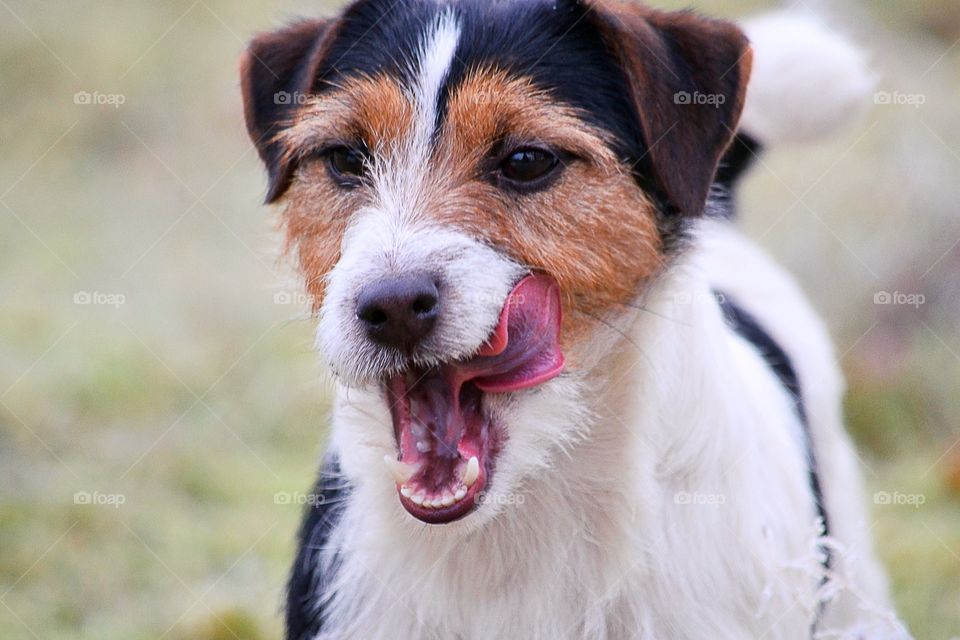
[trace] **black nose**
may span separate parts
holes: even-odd
[[[439,293],[436,284],[430,277],[423,275],[408,275],[382,280],[368,286],[360,293],[357,305],[357,316],[363,323],[369,336],[379,343],[405,350],[409,350],[424,339],[435,325],[439,312]]]

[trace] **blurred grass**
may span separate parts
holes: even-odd
[[[221,0],[132,3],[119,0],[38,3],[27,0],[5,0],[0,7],[0,302],[0,637],[205,640],[278,637],[278,609],[300,507],[275,498],[308,488],[323,435],[327,395],[312,347],[312,329],[299,307],[274,294],[297,291],[287,269],[277,262],[269,212],[257,205],[265,191],[261,170],[243,131],[235,64],[248,36],[298,15],[315,15],[333,3],[271,1],[242,5]],[[950,448],[958,437],[960,266],[957,174],[960,163],[956,107],[960,90],[960,38],[952,0],[873,0],[858,8],[850,1],[831,6],[836,22],[872,48],[885,90],[923,93],[924,107],[878,107],[859,129],[828,144],[772,152],[747,186],[744,226],[797,274],[830,324],[851,383],[848,408],[851,429],[863,448],[870,490],[924,495],[922,507],[876,505],[874,531],[890,570],[900,609],[920,639],[960,636],[960,457]],[[923,292],[928,302],[920,308],[875,306],[872,297],[879,291]],[[730,17],[771,3],[703,0],[697,7]],[[120,108],[74,104],[78,90],[123,95]],[[75,304],[75,294],[123,295],[119,306]],[[75,504],[76,492],[124,498],[120,506]]]

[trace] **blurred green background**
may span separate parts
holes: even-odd
[[[303,492],[309,487],[322,441],[328,392],[312,344],[312,325],[289,268],[279,261],[272,212],[260,206],[266,181],[243,129],[236,71],[239,54],[253,31],[273,28],[298,15],[318,15],[338,4],[287,0],[64,1],[0,0],[0,539],[0,638],[169,639],[276,638],[280,633],[279,607]],[[832,24],[869,48],[882,91],[923,97],[923,105],[877,105],[857,128],[825,144],[772,151],[751,178],[743,198],[745,228],[796,274],[831,326],[850,384],[848,423],[859,443],[870,494],[895,496],[872,500],[872,530],[891,573],[899,608],[918,638],[960,637],[960,327],[960,43],[960,4],[956,0],[824,2]],[[739,16],[775,3],[705,0],[691,4],[710,13]],[[922,296],[922,304],[874,304],[879,292]]]

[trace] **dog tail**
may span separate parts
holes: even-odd
[[[862,51],[807,13],[788,9],[761,14],[745,21],[741,25],[751,42],[754,52],[753,68],[739,130],[718,169],[717,182],[731,198],[737,182],[750,168],[764,148],[777,145],[810,142],[829,136],[856,122],[867,110],[875,83],[875,78]]]

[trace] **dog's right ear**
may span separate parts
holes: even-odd
[[[318,68],[325,56],[335,30],[333,20],[309,20],[294,24],[277,31],[258,35],[251,42],[241,60],[240,69],[245,118],[247,129],[268,171],[269,185],[266,202],[271,203],[281,196],[289,185],[293,168],[283,157],[282,150],[275,139],[277,134],[291,119],[297,106],[312,90]]]
[[[685,216],[698,216],[702,214],[719,161],[734,136],[743,106],[751,68],[752,54],[748,41],[739,28],[728,22],[704,18],[689,12],[663,12],[629,0],[579,0],[587,7],[589,16],[624,70],[648,148],[644,161],[652,166],[652,173],[670,205]]]

